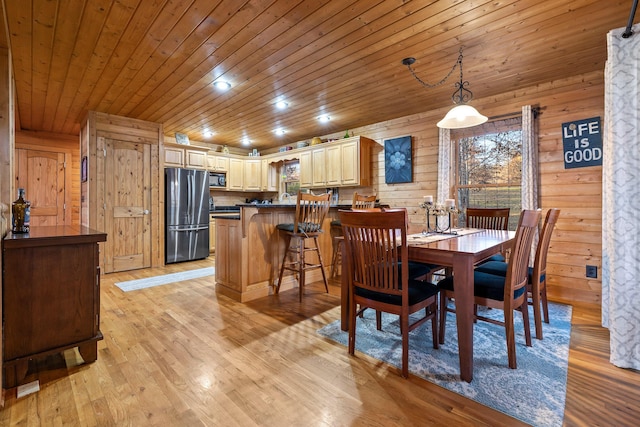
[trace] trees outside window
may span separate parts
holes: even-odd
[[[521,209],[522,155],[522,131],[521,118],[517,117],[484,124],[476,127],[451,131],[451,137],[456,147],[456,176],[454,189],[460,210],[459,225],[466,226],[466,207],[511,208],[511,215],[508,229],[515,230]]]

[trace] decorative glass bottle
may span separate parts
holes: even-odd
[[[25,194],[25,190],[22,188],[18,188],[18,199],[12,203],[12,233],[28,233],[29,229],[30,203],[24,199]]]

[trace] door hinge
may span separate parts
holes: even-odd
[[[107,147],[103,148],[103,151],[104,157],[107,157],[107,152],[106,148]]]
[[[103,209],[106,210],[107,208],[107,206],[105,202],[103,205]]]

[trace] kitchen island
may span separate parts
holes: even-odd
[[[285,242],[276,228],[277,224],[293,222],[296,209],[296,204],[240,204],[240,214],[239,219],[221,217],[216,219],[216,248],[215,267],[216,292],[238,301],[245,302],[273,294],[285,248]],[[324,233],[318,240],[325,268],[325,273],[329,274],[332,252],[332,241],[330,222],[338,217],[338,209],[351,209],[350,205],[332,205],[323,225]],[[280,288],[281,292],[299,285],[292,274],[285,274]],[[320,270],[308,272],[307,283],[322,279]]]

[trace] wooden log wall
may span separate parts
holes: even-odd
[[[523,105],[541,106],[541,114],[538,119],[541,190],[541,209],[560,208],[561,214],[551,240],[548,258],[548,290],[551,298],[560,301],[580,301],[600,303],[601,296],[602,174],[601,166],[572,169],[564,169],[561,123],[600,116],[604,120],[604,77],[601,72],[551,82],[533,87],[525,88],[490,99],[476,99],[471,104],[488,117],[521,111]],[[436,194],[437,180],[438,129],[436,123],[447,111],[443,109],[400,118],[355,129],[353,134],[366,136],[380,143],[372,155],[374,184],[371,188],[357,190],[364,192],[368,190],[377,192],[381,201],[392,205],[409,207],[411,221],[419,228],[424,217],[422,211],[416,207],[423,195]],[[384,164],[383,139],[411,134],[413,138],[413,183],[386,185],[384,179]],[[588,279],[585,275],[586,264],[598,266],[598,279]],[[416,96],[430,96],[427,89]],[[347,192],[341,192],[341,198],[348,198]],[[337,133],[328,137],[341,137]]]

